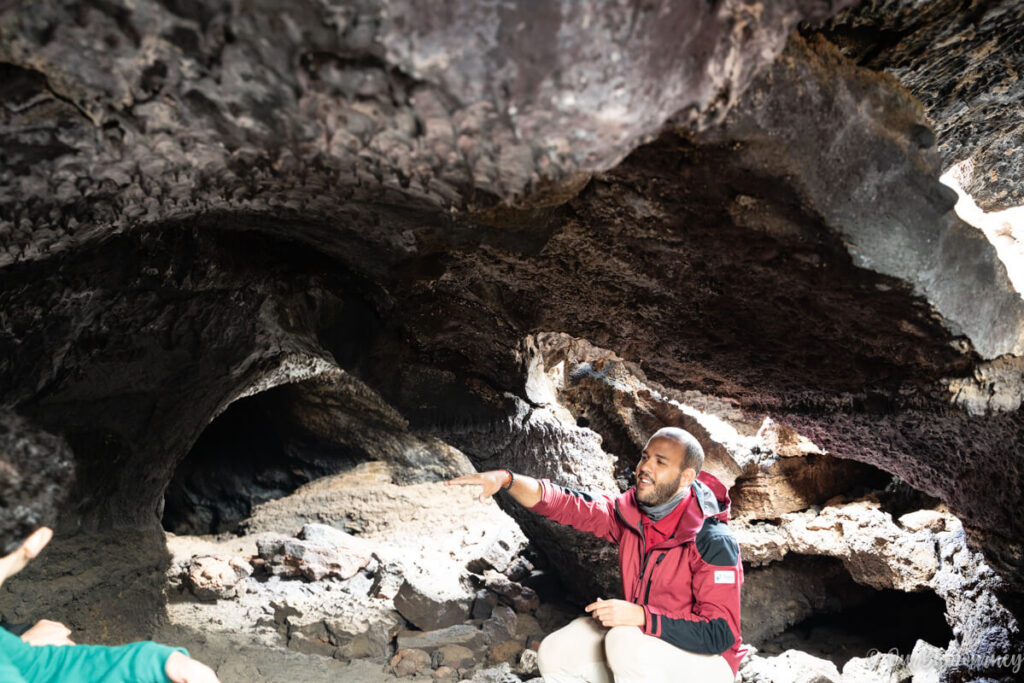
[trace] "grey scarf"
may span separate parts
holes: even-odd
[[[691,489],[687,488],[680,492],[674,497],[668,501],[659,505],[653,506],[646,505],[637,501],[640,508],[649,518],[655,522],[659,521],[671,513],[676,507],[689,493]]]

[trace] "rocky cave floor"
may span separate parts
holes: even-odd
[[[399,485],[393,466],[373,460],[308,483],[289,495],[260,504],[229,533],[199,535],[166,533],[172,559],[167,589],[169,623],[158,630],[155,639],[182,645],[215,668],[223,681],[293,680],[297,670],[304,681],[452,680],[503,681],[540,680],[535,657],[541,638],[582,613],[581,607],[567,601],[564,585],[544,568],[517,524],[493,502],[478,503],[477,489],[444,487],[440,482]],[[966,546],[962,524],[942,506],[900,484],[869,490],[862,483],[887,481],[880,473],[862,473],[855,499],[837,494],[824,503],[763,521],[748,513],[731,523],[742,543],[747,571],[744,599],[748,643],[753,646],[741,669],[743,681],[937,681],[952,634],[945,620],[946,604],[937,593],[972,582],[986,568]],[[775,481],[773,495],[785,497],[788,485]],[[842,464],[826,456],[825,467]]]
[[[55,539],[42,557],[0,590],[0,613],[16,624],[46,617],[67,622],[80,641],[113,644],[146,637],[186,645],[227,681],[444,679],[531,680],[538,639],[619,585],[614,549],[498,500],[481,506],[470,491],[440,488],[445,478],[503,466],[589,492],[626,490],[633,459],[654,429],[671,424],[691,431],[708,452],[705,467],[729,488],[746,570],[743,636],[758,650],[742,668],[744,681],[1008,683],[1019,679],[1024,587],[1024,298],[1003,253],[1024,253],[1024,236],[1007,223],[985,232],[959,218],[949,176],[987,212],[1024,203],[1024,4],[1016,0],[833,0],[445,2],[445,11],[409,0],[196,2],[188,0],[0,0],[0,452],[24,456],[8,487],[34,506],[32,480],[61,499]]]

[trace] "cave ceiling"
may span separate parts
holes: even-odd
[[[1024,9],[1012,3],[940,3],[923,13],[911,2],[641,2],[447,3],[443,9],[401,0],[347,3],[165,0],[61,2],[0,3],[0,379],[4,403],[69,440],[80,468],[66,516],[82,527],[152,524],[173,469],[212,418],[238,397],[337,365],[379,391],[414,429],[437,433],[506,415],[509,395],[523,395],[525,336],[558,331],[612,350],[668,392],[700,392],[791,425],[829,452],[878,466],[951,505],[999,570],[1023,576],[1020,534],[1024,305],[989,242],[952,212],[955,196],[937,177],[967,159],[977,171],[967,189],[986,207],[1021,203],[1020,30]]]

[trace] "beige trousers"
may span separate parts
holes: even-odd
[[[641,629],[633,626],[603,627],[591,617],[580,617],[561,629],[552,633],[542,641],[538,654],[539,669],[546,683],[627,683],[733,683],[734,678],[731,668],[722,656],[697,654],[678,648],[663,640],[643,633]]]

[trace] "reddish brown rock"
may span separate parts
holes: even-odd
[[[422,650],[410,649],[401,649],[390,659],[389,664],[394,674],[399,677],[403,677],[412,676],[430,667],[430,654]]]

